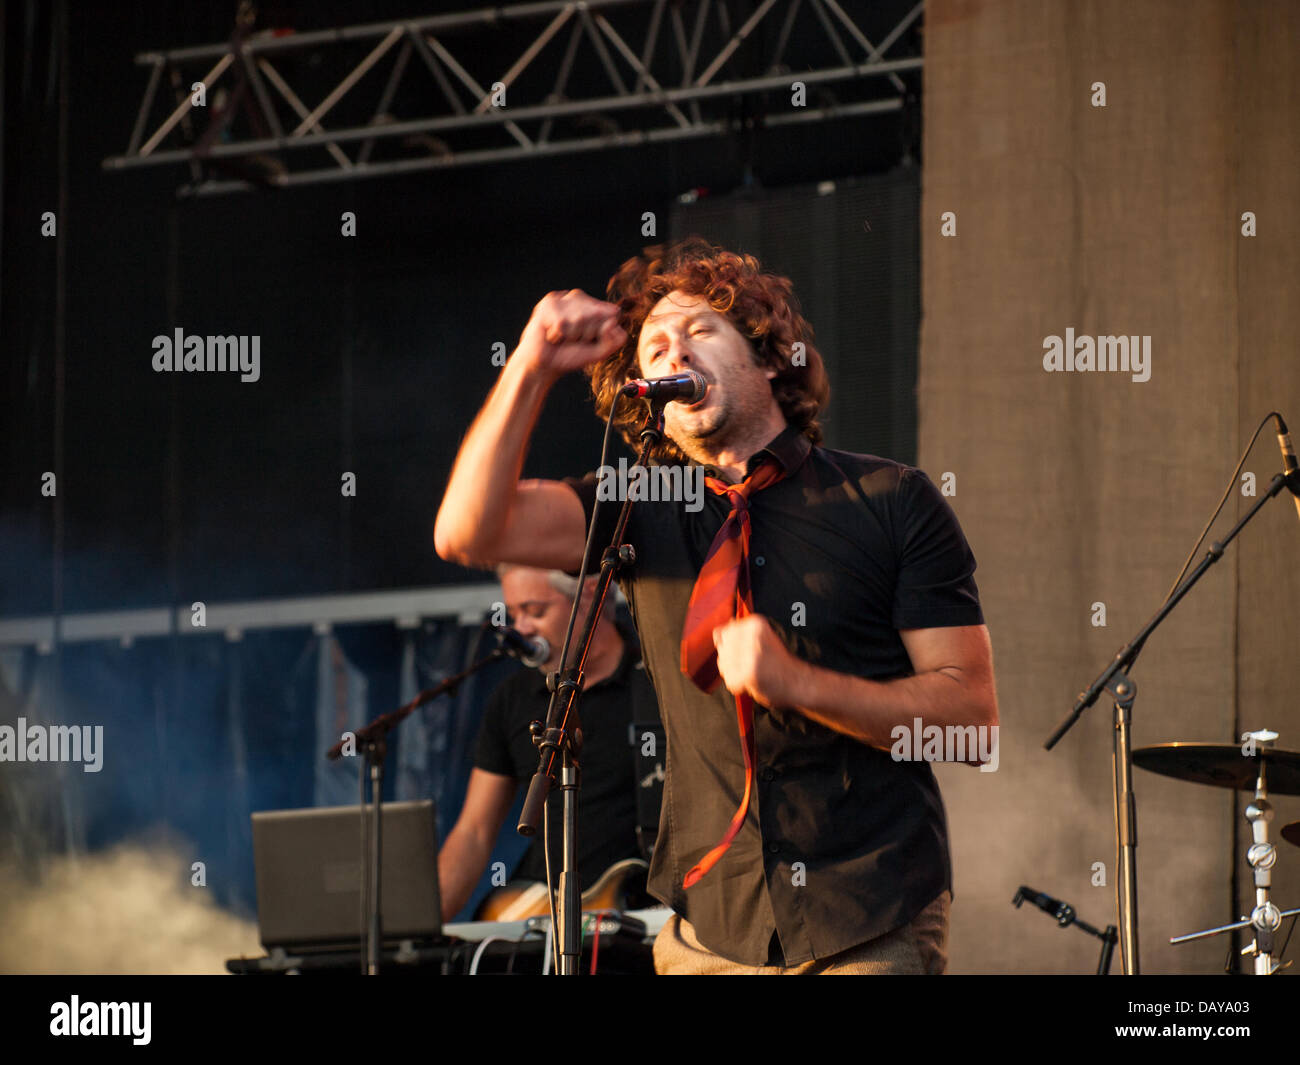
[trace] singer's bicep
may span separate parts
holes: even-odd
[[[495,549],[493,562],[505,562],[540,568],[576,571],[581,562],[586,536],[586,520],[582,502],[573,487],[561,481],[525,480],[519,482],[501,537]]]

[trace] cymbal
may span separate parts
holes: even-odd
[[[1300,753],[1287,750],[1258,748],[1253,756],[1245,756],[1238,745],[1175,742],[1139,748],[1132,751],[1133,763],[1146,770],[1200,784],[1254,792],[1261,759],[1266,767],[1266,783],[1269,794],[1300,795]]]
[[[1300,846],[1300,821],[1296,821],[1282,827],[1280,831],[1283,839],[1293,844]]]

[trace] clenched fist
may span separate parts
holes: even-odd
[[[617,323],[617,306],[575,289],[564,293],[551,292],[536,305],[521,337],[517,353],[525,358],[534,370],[557,378],[569,372],[598,362],[619,349],[627,341],[627,334]]]
[[[747,693],[756,701],[774,710],[796,705],[800,674],[806,664],[790,653],[766,617],[754,614],[728,622],[714,630],[713,637],[717,655],[719,673],[727,689],[733,694]]]

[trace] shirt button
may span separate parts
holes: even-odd
[[[768,852],[774,854],[779,853],[781,848],[779,843],[775,842],[769,842],[767,845]]]
[[[754,558],[755,565],[759,566],[763,566],[765,563],[765,558],[760,555]]]
[[[771,767],[766,767],[762,770],[761,777],[762,780],[769,782],[775,779],[776,775],[775,771]]]

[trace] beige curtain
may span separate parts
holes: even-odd
[[[1099,702],[1052,753],[1042,747],[1079,692],[1157,609],[1260,418],[1276,407],[1300,434],[1300,68],[1300,6],[1286,0],[1144,0],[928,0],[925,31],[922,330],[919,385],[921,465],[936,480],[950,472],[954,505],[980,562],[977,576],[994,645],[1002,723],[1000,767],[996,773],[941,767],[953,835],[956,898],[950,947],[952,972],[1089,972],[1099,943],[1010,900],[1021,883],[1069,901],[1094,926],[1116,922],[1109,699]],[[1285,496],[1269,504],[1149,643],[1136,669],[1135,746],[1175,741],[1231,742],[1243,729],[1270,726],[1281,734],[1280,746],[1300,749],[1296,648],[1300,646],[1300,520]],[[1136,770],[1141,959],[1146,972],[1214,972],[1225,964],[1227,937],[1174,948],[1168,937],[1232,920],[1253,896],[1244,856],[1243,798]],[[1045,337],[1150,337],[1149,373],[1044,369]],[[1281,842],[1274,901],[1300,907],[1300,849]],[[1246,465],[1261,490],[1282,466],[1271,428],[1259,440]],[[1273,829],[1300,818],[1300,797],[1276,796]],[[1255,501],[1235,491],[1210,540]],[[1242,235],[1244,212],[1253,212],[1256,236]],[[1242,899],[1229,890],[1234,866],[1240,871]]]

